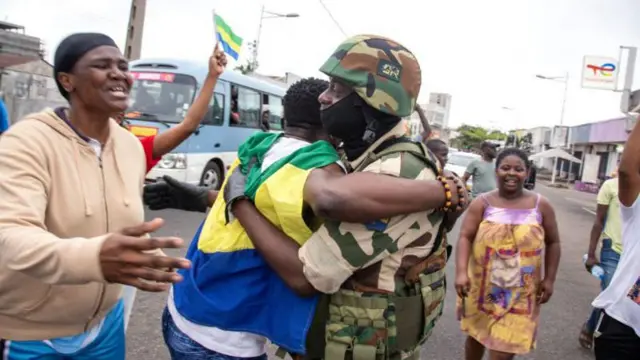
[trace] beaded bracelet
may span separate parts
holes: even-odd
[[[452,190],[445,176],[438,176],[437,178],[442,184],[444,189],[445,195],[445,202],[444,206],[439,211],[446,212],[452,212],[461,208],[460,204],[465,202],[462,198],[460,203],[456,205],[456,209],[452,209],[452,204],[453,206],[452,200],[453,196],[452,195]],[[456,189],[459,196],[464,196],[464,190],[462,186],[457,183],[456,185]]]

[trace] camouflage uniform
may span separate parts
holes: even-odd
[[[445,292],[444,271],[446,260],[445,244],[441,242],[434,247],[435,239],[443,219],[442,213],[431,210],[381,220],[367,224],[355,224],[329,220],[301,247],[299,254],[307,278],[318,290],[328,294],[320,306],[307,340],[307,357],[334,360],[349,358],[364,360],[417,358],[421,344],[426,340],[442,310]],[[374,36],[356,36],[343,42],[320,70],[347,83],[370,105],[384,112],[401,117],[408,116],[413,111],[420,87],[420,68],[413,54],[394,41]],[[434,180],[440,170],[438,161],[424,146],[405,142],[400,151],[374,152],[383,142],[404,136],[403,124],[399,123],[395,128],[373,144],[361,157],[350,163],[352,169],[417,180]]]

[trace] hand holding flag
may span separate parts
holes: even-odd
[[[225,69],[227,64],[227,58],[224,52],[220,47],[217,41],[213,53],[209,60],[209,74],[215,77],[219,77]]]

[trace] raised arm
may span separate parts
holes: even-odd
[[[627,140],[621,158],[618,171],[619,183],[619,199],[622,205],[626,207],[631,207],[635,202],[640,192],[640,126],[637,122]]]
[[[416,112],[417,112],[422,125],[424,130],[423,133],[423,141],[425,141],[430,138],[429,137],[431,133],[431,128],[427,118],[422,108],[416,103],[415,108]]]
[[[405,179],[392,176],[363,172],[353,173],[345,176],[342,170],[336,164],[312,171],[306,182],[304,190],[304,201],[313,208],[314,213],[320,217],[348,222],[365,222],[405,214],[439,208],[445,204],[445,193],[442,182],[435,180],[428,181]],[[456,189],[456,181],[449,181],[450,187]]]
[[[215,86],[220,75],[223,72],[227,62],[224,52],[216,45],[214,52],[209,61],[209,71],[200,91],[182,122],[171,128],[155,136],[153,147],[153,157],[157,159],[170,152],[178,146],[190,136],[197,129],[208,110],[210,101],[213,95]]]

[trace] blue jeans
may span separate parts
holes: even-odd
[[[261,356],[250,358],[243,358],[222,354],[206,348],[193,340],[177,328],[167,308],[165,308],[162,317],[162,324],[163,336],[172,360],[267,360],[266,353]]]
[[[612,249],[612,241],[609,239],[603,239],[600,257],[600,265],[604,271],[604,275],[601,281],[601,290],[606,289],[610,283],[620,260],[620,255]],[[592,334],[595,329],[600,313],[600,309],[593,309],[593,310],[587,322],[587,328]]]

